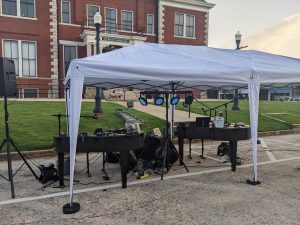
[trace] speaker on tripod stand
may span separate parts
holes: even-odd
[[[0,57],[0,96],[4,98],[4,102],[5,124],[5,137],[2,142],[0,146],[0,152],[6,146],[7,157],[8,165],[8,173],[9,179],[11,186],[11,194],[12,198],[15,198],[14,187],[13,176],[11,156],[11,146],[17,152],[24,162],[28,167],[37,180],[38,177],[32,168],[18,148],[15,144],[9,133],[9,117],[7,100],[8,96],[15,96],[17,92],[16,80],[15,69],[14,61],[9,59]]]

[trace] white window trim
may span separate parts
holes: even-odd
[[[61,23],[64,24],[72,24],[71,17],[72,12],[71,11],[71,2],[66,0],[62,0],[64,1],[61,1]],[[67,23],[63,22],[63,3],[66,2],[69,4],[69,23]]]
[[[4,57],[4,41],[17,41],[18,45],[18,52],[19,68],[19,72],[18,77],[21,78],[21,77],[28,78],[37,78],[38,76],[37,63],[38,65],[37,58],[37,43],[36,41],[26,40],[8,39],[2,39],[2,54]],[[23,75],[22,54],[22,42],[28,42],[35,43],[35,55],[36,57],[35,62],[36,60],[35,67],[36,67],[35,69],[36,73],[35,76],[25,76]]]
[[[117,27],[116,32],[117,35],[120,30],[118,28],[118,10],[116,8],[104,7],[104,20],[101,21],[104,21],[105,27],[104,25],[105,28],[105,33],[107,33],[106,31],[107,31],[106,26],[107,25],[106,22],[106,9],[112,9],[116,11],[116,25],[117,26],[116,29]],[[112,34],[110,33],[108,33],[108,34]]]
[[[129,10],[121,10],[121,32],[128,33],[132,33],[134,29],[134,12]],[[122,24],[123,20],[123,12],[128,12],[132,14],[132,27],[131,31],[125,30],[123,30],[123,22]]]
[[[2,1],[4,0],[0,0],[0,16],[6,17],[17,18],[24,19],[33,20],[37,20],[36,13],[36,0],[34,0],[34,17],[22,17],[21,14],[21,7],[20,0],[16,0],[17,6],[17,16],[11,15],[9,15],[3,14],[2,9]]]
[[[63,60],[63,71],[64,77],[66,77],[65,64],[65,55],[64,54],[65,46],[74,47],[76,48],[76,58],[78,58],[78,45],[74,45],[64,44],[63,47],[63,56],[62,54]]]
[[[195,15],[181,13],[175,12],[174,21],[174,37],[179,38],[194,39],[196,39],[196,32],[195,34],[196,29],[195,31],[196,25],[196,19]],[[183,33],[183,36],[177,36],[175,33],[175,26],[176,26],[175,22],[176,18],[176,14],[179,14],[184,15]],[[186,16],[192,16],[194,19],[194,24],[193,37],[187,37],[186,34]]]
[[[154,22],[154,14],[148,14],[147,13],[146,22],[146,34],[149,35],[155,35],[154,24],[155,20]],[[148,15],[150,16],[151,15],[153,19],[152,20],[152,33],[148,33]]]
[[[94,26],[89,26],[88,21],[88,10],[89,6],[97,7],[99,11],[100,14],[101,10],[100,12],[100,6],[98,5],[86,4],[86,20],[87,18],[86,23],[86,27],[93,27],[94,29]],[[103,22],[103,19],[102,20]]]
[[[30,90],[35,89],[33,90],[37,90],[37,98],[39,98],[39,89],[37,88],[24,88],[20,89],[22,90],[22,98],[25,99],[25,89],[29,90],[28,89]],[[19,92],[19,98],[20,96],[21,92],[20,94]]]

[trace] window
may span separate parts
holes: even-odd
[[[194,27],[195,29],[194,23],[195,17],[190,15],[186,15],[186,35],[184,36],[193,38],[194,36]]]
[[[15,0],[2,0],[2,14],[9,15],[17,16],[17,1]]]
[[[16,69],[16,74],[20,76],[25,76],[34,77],[37,75],[36,68],[36,43],[34,42],[23,41],[13,40],[4,40],[4,56],[13,60],[14,60]]]
[[[150,14],[148,14],[147,17],[147,33],[150,34],[154,34],[154,15]]]
[[[100,12],[100,8],[101,7],[97,6],[88,5],[87,12],[88,10],[88,19],[87,17],[88,24],[86,25],[91,26],[95,26],[94,23],[94,16],[98,10],[98,12]]]
[[[66,75],[70,64],[73,59],[77,58],[76,46],[64,46],[64,69],[65,75]]]
[[[129,11],[122,11],[122,30],[125,31],[132,31],[133,15],[133,13]]]
[[[71,16],[70,18],[71,13],[70,2],[68,1],[63,1],[62,4],[62,23],[71,23]]]
[[[195,16],[191,15],[176,13],[175,16],[175,26],[174,35],[176,36],[194,38],[195,36]]]
[[[22,41],[22,75],[24,76],[35,77],[36,75],[36,54],[35,43],[33,42],[28,42]]]
[[[24,98],[38,98],[38,90],[36,89],[24,89]]]
[[[24,17],[29,17],[34,18],[35,16],[35,7],[34,0],[20,0],[21,16]]]
[[[180,14],[176,13],[175,16],[175,36],[184,36],[183,33],[184,35],[183,29],[184,31],[184,14]]]
[[[31,18],[35,18],[35,0],[2,0],[2,14],[7,15],[22,17]]]
[[[115,34],[117,33],[117,22],[116,9],[114,9],[106,8],[105,11],[105,21],[106,29],[106,33],[110,33]]]
[[[15,65],[15,71],[16,75],[19,75],[19,56],[18,45],[18,41],[10,40],[5,40],[4,43],[4,57],[9,58],[13,60]]]

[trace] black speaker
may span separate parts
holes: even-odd
[[[209,127],[209,123],[211,119],[209,118],[211,117],[197,117],[196,120],[196,126],[199,127]]]
[[[14,61],[9,59],[0,57],[0,96],[15,96],[17,92],[16,78]]]
[[[134,106],[134,105],[133,101],[127,101],[127,107],[129,108],[133,108]]]

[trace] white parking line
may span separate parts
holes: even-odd
[[[272,160],[272,162],[276,161],[276,159],[272,152],[270,151],[264,140],[265,139],[260,138],[261,144],[263,149],[266,153],[267,155],[271,162]]]
[[[3,205],[25,202],[44,199],[69,195],[69,192],[62,192],[58,193],[55,193],[46,195],[30,197],[23,198],[13,199],[2,201],[0,201],[0,206]],[[175,175],[165,176],[164,179],[165,180],[175,179],[180,178],[193,176],[206,174],[225,171],[231,170],[231,168],[224,167],[226,168],[223,168],[213,169],[209,170],[190,173],[179,174]],[[97,187],[74,190],[74,194],[83,193],[101,190],[115,188],[119,188],[121,187],[121,183],[116,183],[118,184],[114,184],[103,186],[99,186]],[[145,180],[141,180],[130,182],[128,182],[128,186],[134,186],[132,185],[142,184],[160,181],[160,177],[156,177],[149,179]],[[300,157],[292,157],[292,158],[276,160],[277,161],[271,161],[261,162],[257,164],[259,165],[263,165],[276,163],[294,160],[300,159]],[[244,168],[251,167],[254,165],[250,164],[245,164],[247,165],[242,165],[238,167],[240,168]]]
[[[291,145],[300,146],[300,144],[293,143],[287,142],[278,141],[274,140],[267,139],[266,141],[269,142],[274,142],[284,144]]]

